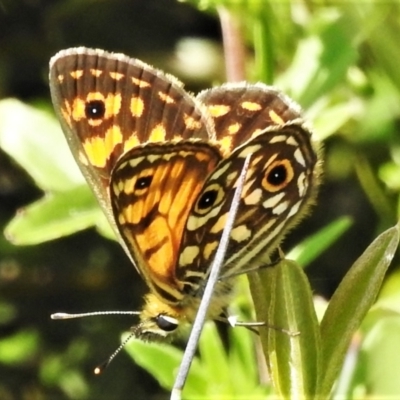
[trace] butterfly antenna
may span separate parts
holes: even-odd
[[[114,315],[139,315],[141,312],[133,311],[98,311],[100,312],[95,312],[72,314],[62,312],[51,314],[51,319],[56,320],[79,318],[95,316]],[[113,353],[109,356],[107,360],[98,366],[94,370],[94,374],[98,375],[102,374],[111,362],[120,352],[130,340],[131,338],[135,336],[132,332]]]
[[[187,344],[177,375],[171,394],[170,400],[180,400],[182,391],[193,359],[195,354],[200,335],[206,318],[207,312],[214,290],[216,284],[219,278],[220,272],[227,250],[231,233],[239,206],[242,192],[246,175],[249,165],[251,155],[246,157],[240,176],[238,179],[238,184],[235,190],[232,202],[230,208],[226,224],[221,235],[220,243],[218,247],[213,261],[210,267],[210,273],[203,295]]]
[[[128,336],[115,351],[111,354],[107,360],[98,366],[94,369],[94,373],[95,375],[99,375],[103,373],[104,371],[115,357],[117,356],[126,345],[135,335],[136,334],[132,333],[128,335]]]
[[[51,315],[51,319],[56,320],[79,318],[95,316],[114,315],[139,315],[140,313],[141,312],[133,311],[101,311],[97,312],[92,312],[84,313],[72,314],[60,312],[52,314]]]

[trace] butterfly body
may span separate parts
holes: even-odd
[[[141,316],[141,321],[133,330],[136,336],[150,340],[163,339],[178,331],[181,325],[194,319],[229,212],[235,189],[245,161],[250,156],[237,214],[231,234],[227,254],[209,311],[209,318],[215,319],[229,304],[232,294],[232,277],[262,266],[283,236],[301,217],[312,202],[318,182],[319,168],[318,153],[311,140],[311,134],[303,122],[299,107],[277,90],[261,84],[228,84],[202,92],[196,98],[186,92],[179,81],[137,60],[121,55],[83,48],[63,50],[50,61],[50,81],[53,104],[73,153],[89,184],[97,197],[121,244],[150,289]]]

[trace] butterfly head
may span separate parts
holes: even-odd
[[[145,341],[164,341],[170,339],[178,333],[185,321],[185,314],[186,314],[182,308],[172,306],[161,301],[158,297],[153,294],[148,294],[145,298],[145,305],[143,310],[140,315],[141,320],[139,324],[132,327],[131,329],[136,337]]]

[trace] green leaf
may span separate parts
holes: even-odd
[[[39,187],[47,191],[61,191],[68,190],[85,182],[83,177],[73,157],[58,123],[55,118],[51,117],[49,114],[27,105],[15,99],[0,100],[0,147],[20,164],[33,178]]]
[[[283,398],[310,398],[317,392],[319,372],[320,344],[319,327],[312,300],[312,293],[307,279],[301,268],[295,263],[289,260],[283,260],[278,266],[265,269],[256,274],[248,274],[258,320],[266,322],[267,326],[259,330],[265,354],[275,389],[278,395]],[[284,333],[282,329],[289,331]]]
[[[351,226],[352,222],[351,218],[347,217],[341,217],[320,230],[320,231],[304,240],[290,251],[286,256],[287,259],[294,259],[300,266],[304,267],[308,265],[327,249]]]
[[[321,97],[329,93],[338,83],[344,80],[347,70],[357,60],[357,52],[353,42],[353,38],[357,33],[351,24],[346,15],[341,15],[336,11],[327,9],[314,20],[317,29],[309,36],[299,41],[298,47],[291,66],[282,77],[279,82],[303,107],[308,108],[317,100]]]
[[[68,235],[95,225],[105,218],[97,203],[87,185],[83,185],[63,192],[51,193],[40,200],[19,211],[12,221],[8,225],[5,230],[6,237],[13,243],[17,245],[31,245],[58,238],[62,236]]]
[[[400,315],[387,316],[379,320],[368,333],[362,343],[360,362],[362,362],[362,368],[365,374],[363,382],[368,389],[368,393],[375,398],[397,398],[400,392],[400,380],[398,379],[400,367],[400,358],[392,355],[400,354]]]
[[[328,397],[334,383],[337,378],[352,336],[361,323],[367,312],[375,300],[382,283],[384,276],[398,246],[399,238],[399,227],[395,226],[381,234],[366,250],[351,268],[332,297],[321,324],[322,352],[322,368],[323,374],[320,395],[324,397]]]
[[[265,398],[266,389],[259,385],[254,348],[252,337],[253,333],[239,327],[229,329],[229,348],[225,350],[215,323],[209,321],[205,324],[199,343],[199,351],[200,357],[195,357],[191,366],[186,384],[183,391],[183,398],[196,398],[203,397],[209,399],[216,399],[233,398],[242,396],[247,399],[258,399]],[[133,340],[127,345],[127,350],[136,363],[153,375],[165,389],[171,390],[178,368],[183,356],[183,352],[168,344],[160,343],[145,343],[139,340]],[[162,364],[158,360],[163,360]]]
[[[0,342],[0,359],[1,363],[14,365],[26,362],[34,357],[39,350],[39,336],[37,332],[29,330],[24,330],[6,338],[3,338]]]
[[[183,355],[182,351],[171,345],[166,343],[144,342],[138,339],[132,339],[125,348],[136,363],[150,373],[165,389],[170,390],[172,389],[176,374]],[[199,359],[195,358],[192,363],[190,371],[184,391],[185,397],[194,396],[206,396],[207,383],[206,372],[201,366]]]
[[[347,100],[341,103],[335,103],[334,105],[326,104],[329,99],[330,98],[326,97],[324,99],[320,99],[309,109],[305,112],[306,120],[311,120],[313,128],[314,134],[317,140],[321,142],[337,132],[353,119],[357,118],[362,112],[362,103],[356,99]]]

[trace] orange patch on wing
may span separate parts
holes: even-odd
[[[70,103],[66,100],[64,102],[64,107],[66,108],[61,107],[61,112],[64,119],[67,124],[71,127],[72,127],[71,115],[71,111],[72,112]]]
[[[180,176],[187,165],[181,158],[181,160],[174,162],[173,162],[171,170],[169,174],[172,178],[176,178]]]
[[[219,140],[220,147],[221,145],[222,150],[230,150],[232,146],[232,136],[226,136]]]
[[[64,75],[63,74],[59,74],[57,77],[58,82],[61,83],[64,81]]]
[[[121,107],[122,101],[122,97],[120,93],[115,94],[109,93],[106,98],[105,101],[105,114],[104,118],[109,119],[107,118],[113,117],[119,114]]]
[[[102,75],[103,71],[101,70],[92,68],[91,70],[90,68],[90,73],[94,76],[96,77],[100,77]]]
[[[131,79],[133,84],[134,84],[140,87],[141,88],[150,87],[151,85],[151,84],[145,81],[132,77]]]
[[[241,107],[249,111],[257,111],[261,110],[262,107],[261,104],[254,102],[245,101],[241,103]]]
[[[94,100],[105,101],[105,97],[103,93],[99,92],[89,92],[86,97],[86,101],[92,101]]]
[[[190,177],[185,174],[185,179],[180,186],[178,192],[171,192],[173,199],[173,205],[167,215],[168,217],[168,223],[174,235],[176,249],[177,251],[181,242],[184,228],[184,227],[192,205],[200,191],[204,182],[204,178],[202,178],[196,173],[192,173]]]
[[[159,91],[158,94],[159,98],[163,101],[168,104],[174,104],[175,102],[175,101],[172,97],[167,94],[163,92]]]
[[[86,118],[85,110],[86,102],[80,98],[75,98],[72,104],[71,111],[71,115],[73,120],[75,121],[79,121],[84,118]]]
[[[132,97],[131,99],[130,110],[133,117],[140,117],[142,114],[145,108],[143,100],[139,97]]]
[[[183,119],[184,117],[184,123],[187,129],[192,130],[196,129],[200,129],[202,125],[201,122],[190,116],[185,113]]]
[[[219,104],[221,105],[215,104],[217,105],[211,105],[207,107],[209,114],[213,117],[220,117],[226,115],[231,109],[231,107],[227,105]]]
[[[123,78],[124,76],[124,74],[116,72],[111,72],[110,70],[109,74],[111,78],[118,81],[119,80]]]
[[[83,70],[74,70],[76,71],[71,71],[70,74],[73,79],[80,79],[83,75]]]
[[[122,210],[121,211],[120,215],[124,215],[124,220],[132,224],[136,224],[139,223],[142,218],[143,217],[141,212],[137,212],[143,210],[143,200],[139,200],[132,204],[127,206]],[[129,182],[129,186],[133,186],[131,184],[136,182],[136,179]],[[128,189],[130,188],[127,188],[127,192],[129,193]]]
[[[136,132],[133,132],[130,137],[126,140],[124,142],[124,153],[139,145],[140,143],[140,142],[136,134]]]
[[[235,123],[230,125],[227,130],[228,130],[228,134],[232,135],[237,133],[241,127],[241,124],[237,122]]]
[[[165,127],[160,123],[154,127],[150,133],[149,137],[149,141],[152,142],[157,142],[164,141],[165,139],[166,134]]]
[[[110,156],[113,152],[116,145],[122,143],[123,137],[122,133],[119,126],[113,126],[105,132],[104,138],[97,136],[87,139],[83,144],[84,149],[88,160],[89,160],[90,164],[96,167],[101,168],[105,167]]]
[[[166,219],[161,216],[156,216],[144,233],[136,236],[138,247],[144,251],[154,248],[157,250],[150,253],[147,260],[151,275],[155,275],[162,280],[170,280],[173,271],[171,271],[175,264],[176,252],[172,245],[172,237]]]
[[[269,113],[269,115],[272,121],[277,124],[279,125],[283,125],[284,124],[284,120],[273,110],[270,110]]]
[[[202,162],[207,161],[207,163],[210,159],[210,157],[208,153],[202,152],[197,152],[193,153],[190,154],[193,154],[198,161]],[[213,167],[210,167],[210,171],[212,168]]]

